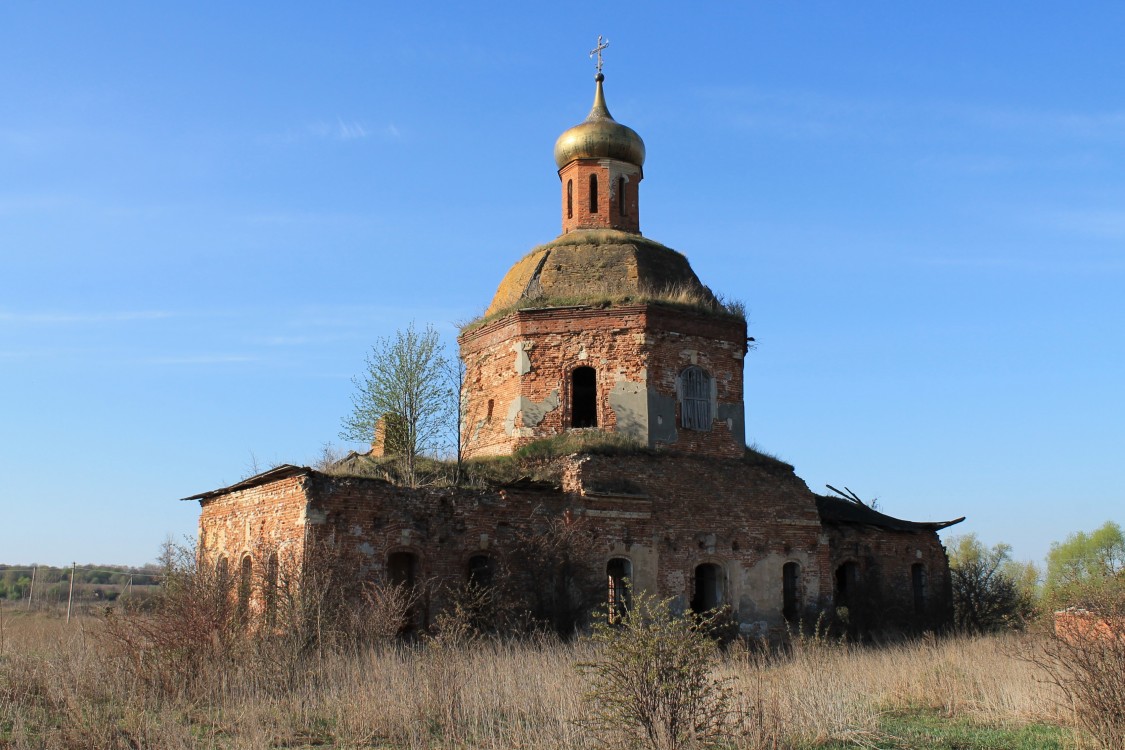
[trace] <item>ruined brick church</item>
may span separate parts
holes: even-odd
[[[951,615],[949,563],[936,531],[958,522],[911,522],[887,516],[862,503],[813,493],[789,465],[745,448],[743,369],[749,342],[745,320],[701,283],[684,255],[640,234],[640,193],[646,147],[638,134],[610,117],[599,71],[590,115],[557,138],[554,153],[561,185],[562,234],[516,261],[501,282],[483,318],[464,329],[458,341],[465,372],[462,395],[464,453],[470,460],[507,455],[531,443],[578,431],[611,433],[637,446],[637,450],[564,456],[557,483],[515,482],[483,488],[407,488],[374,478],[325,473],[306,467],[281,466],[230,486],[186,498],[200,501],[200,559],[239,578],[243,591],[270,585],[281,557],[300,564],[312,544],[321,543],[349,553],[356,577],[453,585],[482,576],[481,571],[531,564],[514,553],[514,539],[563,518],[581,524],[590,541],[582,562],[597,588],[592,598],[621,604],[623,580],[696,611],[727,605],[743,633],[768,634],[828,611],[874,627],[931,628],[945,625]]]

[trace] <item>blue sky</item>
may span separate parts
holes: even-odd
[[[893,515],[919,520],[970,517],[954,530],[1013,544],[1017,558],[1041,559],[1051,541],[1125,517],[1125,394],[1125,57],[1119,50],[1125,7],[1118,3],[754,4],[700,10],[681,3],[579,5],[264,3],[180,5],[118,2],[0,4],[0,562],[141,564],[154,558],[164,537],[193,535],[198,507],[177,498],[237,481],[257,465],[310,462],[336,436],[369,344],[412,321],[435,323],[451,343],[457,324],[481,313],[510,263],[560,231],[553,140],[586,115],[592,96],[591,46],[607,35],[606,92],[611,112],[642,135],[648,149],[640,215],[644,234],[684,252],[705,284],[746,304],[758,347],[746,361],[748,437],[794,464],[813,490],[846,485]]]

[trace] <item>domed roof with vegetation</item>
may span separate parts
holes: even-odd
[[[685,256],[674,250],[638,234],[609,229],[570,231],[549,243],[536,247],[515,264],[506,274],[485,314],[486,320],[518,308],[627,303],[661,302],[742,317],[741,305],[726,304],[698,279]]]

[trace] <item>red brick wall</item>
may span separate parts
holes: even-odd
[[[253,567],[253,575],[257,576],[268,554],[274,551],[288,564],[300,564],[304,548],[304,532],[306,521],[306,496],[307,476],[294,476],[201,501],[198,551],[204,564],[214,565],[222,554],[226,556],[230,575],[237,574],[243,556],[250,555]]]
[[[210,562],[225,553],[233,574],[242,555],[250,553],[257,566],[261,549],[278,549],[291,560],[303,549],[306,537],[326,542],[353,561],[357,576],[375,578],[385,572],[389,554],[407,552],[417,555],[419,580],[455,585],[467,579],[469,558],[482,552],[516,567],[523,560],[506,558],[520,532],[537,532],[549,519],[569,516],[584,525],[593,540],[586,561],[593,579],[603,581],[608,561],[619,556],[630,561],[636,586],[676,600],[677,607],[689,607],[694,592],[696,567],[707,562],[721,567],[724,597],[748,633],[776,633],[782,629],[782,571],[787,562],[799,565],[800,614],[810,623],[818,611],[833,606],[834,569],[850,559],[857,562],[872,603],[866,626],[933,626],[948,622],[949,575],[945,553],[935,533],[894,532],[844,524],[822,525],[813,495],[802,480],[784,466],[679,454],[653,454],[609,456],[581,455],[562,459],[562,488],[511,487],[487,489],[404,489],[376,479],[332,477],[314,472],[203,500],[200,521],[201,551]],[[928,574],[927,611],[914,615],[910,565],[923,562]]]
[[[610,159],[583,159],[571,162],[559,171],[562,191],[562,229],[564,234],[576,229],[610,228],[639,233],[639,184],[643,176],[641,169],[634,165]],[[596,176],[598,184],[596,211],[591,211],[590,188],[590,175]],[[625,185],[624,197],[620,192],[622,177]],[[571,185],[568,205],[568,181]],[[624,213],[620,210],[624,199]]]
[[[834,523],[825,525],[831,552],[832,583],[835,587],[835,570],[848,561],[855,561],[859,574],[858,596],[850,613],[851,619],[861,628],[867,625],[915,627],[949,623],[952,614],[951,581],[946,552],[936,533],[896,531],[858,525]],[[915,612],[912,566],[921,563],[926,575],[924,610],[920,614]]]
[[[644,443],[719,456],[741,456],[743,364],[745,349],[745,324],[739,320],[664,308],[656,305],[632,305],[607,308],[559,308],[519,311],[461,336],[461,355],[466,367],[464,387],[467,456],[506,454],[526,442],[558,434],[571,427],[570,396],[571,373],[578,366],[592,366],[598,372],[598,428],[612,433],[619,428],[619,415],[613,407],[615,387],[637,392],[636,402],[649,422],[638,434]],[[718,407],[737,415],[731,426],[717,418],[709,432],[679,429],[674,406],[677,376],[693,363],[707,370],[716,383]],[[673,424],[659,428],[657,414],[650,412],[649,393],[672,401],[671,410],[662,416]],[[513,405],[520,396],[535,405],[549,405],[531,417]],[[674,439],[667,439],[670,425]]]

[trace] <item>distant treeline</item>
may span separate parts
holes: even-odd
[[[82,565],[74,569],[74,595],[75,599],[113,601],[129,588],[136,588],[139,593],[159,584],[162,570],[157,566],[151,565],[139,569],[116,565]],[[17,566],[0,564],[0,599],[11,601],[27,600],[34,584],[33,601],[38,602],[54,602],[65,601],[69,595],[72,569],[40,565]]]

